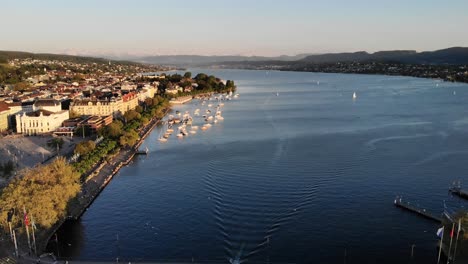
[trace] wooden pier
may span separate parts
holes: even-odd
[[[462,187],[454,187],[456,186],[449,188],[449,192],[462,198],[467,199],[468,199],[468,192],[465,191],[460,188]]]
[[[395,206],[409,211],[417,214],[426,218],[437,222],[440,223],[442,222],[442,218],[441,216],[437,216],[431,213],[424,209],[418,207],[409,203],[410,202],[403,202],[401,197],[397,197],[394,201]]]

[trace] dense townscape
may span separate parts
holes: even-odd
[[[99,63],[95,62],[22,58],[9,60],[0,66],[0,138],[2,162],[0,168],[3,189],[0,198],[1,218],[1,223],[8,231],[8,226],[20,226],[24,224],[23,214],[30,217],[38,231],[38,246],[34,245],[34,251],[42,249],[49,238],[51,230],[55,230],[69,215],[77,214],[87,206],[99,189],[107,183],[107,175],[114,174],[122,165],[122,160],[128,160],[133,156],[142,140],[169,110],[171,104],[182,103],[199,94],[231,92],[235,90],[234,81],[227,81],[201,73],[193,77],[190,72],[169,74],[154,72],[172,69],[157,66],[114,62]],[[18,238],[26,236],[20,231]],[[11,248],[6,243],[1,248]]]

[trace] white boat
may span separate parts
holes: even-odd
[[[163,137],[162,137],[158,139],[158,141],[163,142],[167,142],[167,139]]]
[[[180,138],[184,136],[182,133],[178,133],[177,136],[178,137]]]
[[[357,96],[356,92],[354,92],[352,98],[355,99],[357,98]]]
[[[202,125],[201,130],[206,130],[210,127],[204,126],[203,126]]]
[[[224,120],[224,117],[222,116],[217,116],[217,119],[220,120]]]
[[[196,134],[198,132],[194,130],[191,130],[190,133],[192,134]]]
[[[166,133],[173,133],[174,131],[174,129],[170,128],[166,130]]]
[[[276,96],[279,96],[279,93],[277,91]]]
[[[193,130],[197,130],[200,128],[197,126],[192,126],[191,129]]]

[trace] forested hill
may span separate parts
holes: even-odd
[[[410,50],[405,50],[383,51],[372,53],[363,52],[345,53],[333,53],[308,56],[297,62],[304,63],[313,63],[317,64],[324,63],[353,62],[390,62],[416,64],[443,64],[464,65],[468,64],[468,48],[462,47],[455,47],[434,51],[418,52]]]
[[[5,63],[9,60],[16,59],[26,59],[28,58],[42,60],[54,60],[71,62],[76,63],[94,63],[101,64],[108,63],[109,59],[90,57],[76,56],[59,54],[37,53],[33,53],[17,51],[0,51],[0,63]],[[140,63],[127,61],[113,61],[111,62],[126,65],[131,65],[129,64],[136,65]]]

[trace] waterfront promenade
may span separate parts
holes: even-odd
[[[81,216],[97,197],[122,167],[130,163],[138,149],[146,138],[161,120],[162,119],[153,118],[148,124],[139,130],[139,134],[140,138],[134,147],[126,147],[121,149],[119,153],[114,156],[108,161],[105,159],[99,164],[88,174],[84,183],[83,184],[82,189],[77,198],[72,202],[70,204],[67,217],[63,219],[55,225],[55,227],[44,236],[39,247],[38,248],[41,252],[45,250],[48,242],[55,233],[66,220],[78,220]],[[163,115],[166,115],[169,110],[168,108]]]
[[[68,220],[78,220],[81,216],[97,197],[100,193],[118,172],[122,167],[130,163],[136,152],[146,138],[162,119],[154,118],[138,131],[140,138],[134,147],[128,147],[122,148],[119,152],[109,159],[104,159],[94,167],[91,171],[87,173],[80,192],[74,200],[70,202],[67,212],[67,215],[58,222],[51,228],[46,230],[37,230],[36,235],[37,249],[38,255],[45,251],[48,242],[59,228]],[[8,234],[2,234],[0,237],[0,257],[12,256],[14,251],[13,244],[10,240]],[[24,256],[28,255],[28,248],[25,237],[18,235],[18,242],[20,255]],[[171,109],[167,109],[164,114],[165,116]]]

